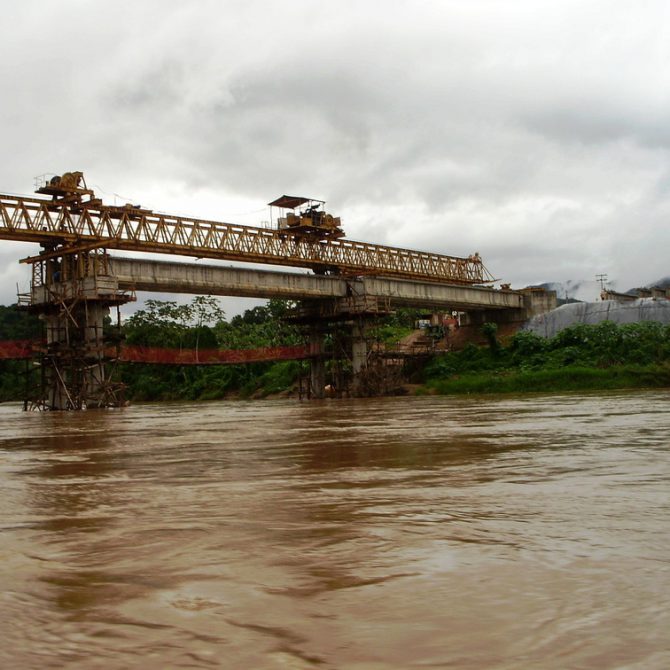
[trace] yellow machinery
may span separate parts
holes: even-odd
[[[38,193],[52,196],[54,200],[70,204],[82,204],[82,198],[87,195],[90,198],[87,204],[100,204],[100,200],[93,200],[94,191],[87,187],[84,177],[83,172],[78,171],[67,172],[60,175],[46,176],[38,179],[41,185],[36,191]]]
[[[277,217],[278,231],[315,240],[324,239],[336,239],[344,236],[344,232],[340,226],[340,218],[332,216],[324,211],[325,201],[317,200],[299,196],[283,195],[268,204],[272,207],[276,207],[285,211],[284,216]]]

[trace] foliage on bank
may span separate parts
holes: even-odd
[[[14,306],[0,306],[0,339],[7,340],[26,340],[37,339],[41,336],[42,327],[41,322],[35,317],[30,315],[25,311],[20,311]],[[0,360],[0,402],[22,399],[24,397],[27,361]]]
[[[228,321],[215,298],[197,295],[190,303],[181,305],[171,301],[147,300],[144,307],[125,320],[121,330],[121,340],[134,345],[180,349],[246,349],[303,343],[297,329],[281,320],[292,305],[286,301],[272,300],[265,305],[252,308]],[[299,376],[307,372],[307,364],[297,360],[240,365],[184,366],[119,363],[119,378],[127,385],[126,397],[131,400],[209,400],[235,395],[242,397],[263,396],[284,391],[294,386]],[[12,306],[0,306],[0,340],[41,339],[43,325],[37,318]],[[26,361],[0,360],[0,402],[24,399],[26,391],[26,371],[30,364]],[[106,326],[112,335],[113,328],[108,319]]]
[[[504,344],[499,341],[494,324],[486,324],[485,334],[489,343],[488,347],[466,346],[463,350],[435,356],[423,371],[424,391],[445,394],[470,393],[541,392],[556,392],[605,389],[655,387],[670,387],[670,327],[656,322],[645,322],[620,325],[608,322],[595,325],[578,324],[565,329],[549,340],[528,332],[518,332]]]
[[[217,301],[209,296],[198,296],[183,306],[171,301],[147,300],[144,309],[136,312],[123,323],[123,337],[128,344],[179,349],[245,349],[284,345],[300,344],[302,340],[296,329],[282,320],[292,305],[286,301],[270,300],[267,305],[255,307],[227,321]],[[132,400],[208,400],[224,398],[233,394],[243,397],[262,396],[283,391],[292,387],[306,367],[300,361],[281,361],[243,365],[174,366],[139,364],[121,364],[121,379],[127,386],[127,397]]]
[[[555,392],[621,388],[670,387],[670,326],[654,322],[646,322],[621,325],[606,322],[593,326],[578,324],[565,329],[549,340],[527,332],[519,332],[504,343],[499,340],[495,324],[486,324],[484,330],[488,347],[467,346],[463,350],[435,356],[419,373],[424,392],[447,393]],[[292,304],[274,299],[227,321],[215,298],[199,296],[184,306],[170,301],[151,300],[123,323],[121,336],[130,344],[181,349],[245,349],[303,343],[299,330],[284,319]],[[120,364],[120,378],[127,386],[127,397],[131,400],[212,400],[230,396],[257,397],[283,392],[295,386],[300,376],[308,373],[308,364],[299,360],[240,365],[182,366],[135,364]],[[10,340],[39,339],[42,325],[38,319],[13,307],[0,307],[0,338]],[[411,332],[420,313],[414,310],[400,310],[376,326],[372,333],[379,342],[392,344]],[[26,361],[0,361],[0,401],[17,400],[24,397]]]
[[[147,300],[144,307],[125,320],[121,329],[121,341],[131,345],[180,349],[251,349],[274,346],[303,344],[304,338],[285,318],[293,305],[290,301],[271,300],[228,320],[216,299],[209,296],[197,296],[185,305],[173,301]],[[219,399],[233,395],[243,397],[261,397],[294,389],[301,375],[307,377],[309,365],[306,361],[280,361],[239,365],[185,366],[118,363],[117,377],[126,384],[126,398],[137,401]],[[39,339],[42,335],[42,324],[37,318],[13,307],[0,307],[0,340]],[[21,400],[26,394],[26,371],[30,364],[25,361],[0,361],[0,401]],[[403,308],[379,324],[372,334],[379,342],[394,343],[411,332],[421,312]],[[110,337],[119,335],[108,319],[106,325]]]

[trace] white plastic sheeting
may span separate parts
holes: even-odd
[[[634,301],[622,303],[614,301],[608,301],[577,303],[566,304],[550,312],[533,317],[523,328],[549,339],[565,328],[577,323],[596,324],[605,321],[609,321],[620,324],[649,321],[656,321],[666,324],[670,324],[670,300],[650,298],[642,298]]]

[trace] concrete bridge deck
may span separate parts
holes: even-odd
[[[472,286],[450,285],[383,277],[360,277],[352,278],[210,265],[112,257],[109,263],[110,272],[118,278],[119,288],[146,291],[304,300],[313,299],[344,298],[351,295],[387,298],[393,306],[409,306],[461,310],[465,311],[523,309],[525,305],[525,296],[522,292]]]

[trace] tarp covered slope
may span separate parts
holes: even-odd
[[[620,324],[649,321],[656,321],[666,324],[670,324],[670,300],[650,298],[642,298],[634,301],[622,303],[615,301],[607,301],[576,303],[566,304],[550,312],[533,317],[524,328],[538,335],[548,338],[552,337],[565,328],[577,323],[590,324],[596,324],[605,321],[609,321]]]

